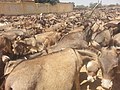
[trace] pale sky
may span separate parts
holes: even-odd
[[[97,0],[60,0],[60,2],[74,2],[76,6],[77,5],[90,5],[88,4],[92,2],[95,3],[99,1]],[[116,4],[116,3],[120,4],[120,0],[102,0],[102,1],[103,6],[105,4]],[[101,0],[99,0],[100,2]]]

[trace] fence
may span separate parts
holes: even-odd
[[[46,3],[45,4],[30,2],[23,2],[19,3],[13,2],[1,2],[0,5],[0,14],[10,15],[14,15],[29,14],[34,14],[45,13],[54,12],[58,13],[69,12],[73,10],[73,8],[74,4],[72,3],[59,3],[55,5],[53,5]]]

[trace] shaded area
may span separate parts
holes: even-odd
[[[80,83],[82,83],[82,85],[80,85],[81,89],[82,90],[104,90],[101,86],[101,79],[99,78],[95,78],[97,79],[93,82],[88,82],[84,81],[87,80],[87,76],[86,69],[87,68],[83,67],[80,72]],[[100,71],[99,73],[101,73]],[[84,83],[83,84],[83,82],[84,82]]]

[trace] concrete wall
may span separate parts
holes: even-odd
[[[59,3],[55,5],[51,5],[47,3],[43,4],[31,2],[24,2],[20,3],[10,2],[1,2],[0,5],[0,14],[10,15],[14,15],[27,14],[35,14],[44,13],[55,12],[60,13],[65,12],[69,12],[73,10],[73,3]]]

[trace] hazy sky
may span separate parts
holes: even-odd
[[[77,5],[89,5],[89,3],[94,2],[98,2],[98,0],[60,0],[60,2],[74,2],[76,6]],[[120,0],[102,0],[102,4],[116,4],[116,3],[120,4]]]

